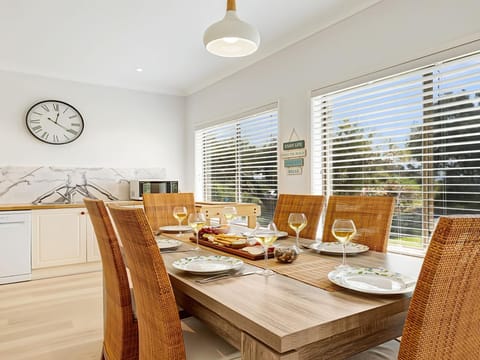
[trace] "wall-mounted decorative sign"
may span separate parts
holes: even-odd
[[[301,149],[305,148],[305,141],[303,140],[299,140],[297,141],[291,141],[283,143],[283,150],[288,150]],[[294,129],[293,131],[295,131]]]
[[[303,171],[304,161],[305,156],[306,158],[305,140],[298,140],[298,136],[294,128],[293,128],[288,141],[283,143],[283,151],[281,155],[283,159],[284,157],[283,164],[287,171],[287,175],[302,175]],[[297,140],[293,140],[294,136]]]
[[[284,160],[284,167],[288,168],[289,167],[299,167],[304,166],[304,159],[302,158],[290,158]]]
[[[287,168],[287,174],[290,175],[302,175],[302,167],[289,167],[291,168]]]
[[[295,149],[297,150],[292,150],[286,151],[281,154],[282,158],[290,158],[305,157],[306,155],[306,149]]]

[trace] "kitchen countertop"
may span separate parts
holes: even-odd
[[[76,208],[84,208],[86,204],[82,203],[76,203],[66,204],[56,203],[40,204],[36,205],[29,203],[24,204],[0,204],[0,211],[9,211],[32,210],[53,209]],[[141,205],[144,203],[141,201],[130,201],[127,200],[123,201],[106,201],[106,203],[113,203],[124,206],[131,205]]]

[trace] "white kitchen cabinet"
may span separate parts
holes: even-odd
[[[86,259],[88,263],[89,262],[101,261],[101,256],[99,250],[98,245],[93,226],[85,208],[86,216],[85,214],[86,222],[86,247],[87,255]]]
[[[97,243],[91,223],[85,208],[67,208],[63,209],[50,209],[36,210],[32,211],[32,268],[35,269],[65,265],[78,264],[100,260]]]

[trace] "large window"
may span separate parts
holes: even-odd
[[[470,54],[351,88],[322,95],[312,98],[313,188],[314,193],[335,194],[387,195],[396,197],[396,206],[390,240],[390,249],[425,249],[437,218],[442,215],[463,214],[480,214],[480,54]]]
[[[240,202],[255,203],[261,205],[261,216],[258,221],[263,224],[271,220],[277,199],[278,167],[278,151],[277,147],[278,129],[278,112],[275,104],[262,111],[253,113],[221,124],[196,131],[197,183],[205,201]]]

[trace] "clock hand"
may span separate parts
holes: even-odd
[[[58,122],[59,114],[58,112],[56,116],[55,123],[57,123]]]
[[[68,128],[58,123],[50,118],[46,118],[58,126],[62,128],[67,131],[69,130]]]

